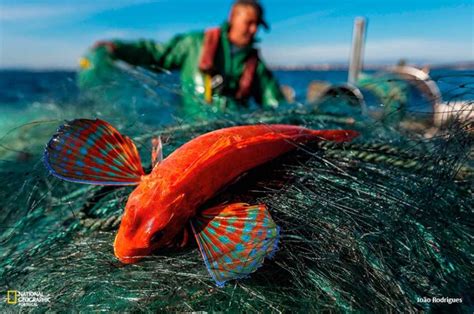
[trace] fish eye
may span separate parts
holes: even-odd
[[[155,232],[151,238],[150,241],[150,243],[155,243],[160,241],[164,234],[164,231],[162,230],[158,230],[160,231]]]

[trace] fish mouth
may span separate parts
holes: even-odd
[[[139,261],[145,257],[150,255],[150,251],[147,249],[134,249],[125,251],[121,251],[114,249],[114,253],[121,263],[126,264],[131,264],[135,263]]]
[[[131,264],[135,263],[139,261],[143,258],[150,255],[153,249],[148,247],[140,248],[135,247],[131,243],[127,243],[127,241],[119,241],[117,236],[114,242],[114,255],[124,264]]]
[[[136,263],[142,259],[143,258],[149,255],[148,251],[143,253],[135,251],[125,254],[117,254],[117,252],[115,252],[115,255],[121,263],[126,264],[132,264]]]
[[[173,249],[180,246],[173,241],[172,240],[168,241],[163,244],[159,245],[156,244],[149,247],[143,248],[135,248],[125,242],[117,242],[117,237],[114,243],[114,255],[118,258],[121,263],[126,264],[132,264],[138,262],[142,259],[148,256],[152,255],[152,253],[160,249]],[[118,246],[117,243],[121,243]]]

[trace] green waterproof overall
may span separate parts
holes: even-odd
[[[219,38],[210,67],[203,72],[202,65],[202,56],[204,48],[205,32],[194,32],[182,35],[178,35],[165,44],[160,44],[150,40],[140,40],[135,42],[111,41],[114,47],[113,52],[109,55],[112,59],[124,61],[130,64],[144,67],[154,70],[160,69],[172,70],[179,69],[182,83],[184,112],[191,115],[196,114],[203,110],[202,106],[212,106],[213,110],[223,111],[248,107],[248,99],[253,98],[263,109],[276,108],[280,102],[285,102],[284,97],[275,78],[258,56],[258,51],[252,45],[242,48],[238,48],[230,44],[227,34],[229,25],[225,23],[220,27]],[[241,93],[241,78],[251,58],[254,58],[255,62],[251,76],[251,83],[245,94]]]

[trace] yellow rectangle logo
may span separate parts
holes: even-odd
[[[7,291],[7,304],[17,304],[17,291],[13,290],[9,290],[11,291]]]

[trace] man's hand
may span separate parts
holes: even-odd
[[[113,42],[107,41],[98,41],[92,46],[91,50],[94,51],[103,47],[106,51],[108,55],[108,59],[113,59],[116,48],[116,46]],[[79,65],[80,69],[84,70],[88,70],[94,67],[94,61],[89,58],[91,57],[86,56],[79,58]]]

